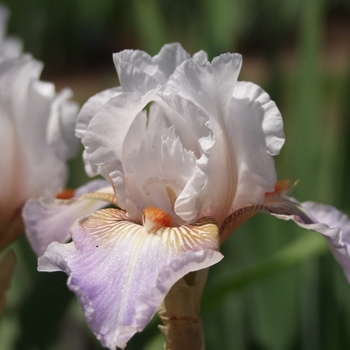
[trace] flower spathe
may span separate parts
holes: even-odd
[[[133,334],[143,329],[164,299],[174,283],[188,273],[208,267],[222,259],[219,246],[238,225],[257,212],[265,212],[284,219],[292,219],[299,224],[327,236],[337,255],[339,248],[335,243],[337,231],[323,224],[323,218],[288,196],[289,183],[278,183],[274,165],[273,156],[278,154],[284,142],[282,117],[275,104],[263,90],[253,83],[237,81],[241,65],[241,56],[237,54],[223,54],[208,62],[206,52],[200,51],[191,57],[179,44],[167,44],[154,58],[141,51],[126,50],[113,56],[121,86],[104,91],[90,98],[82,108],[77,118],[76,133],[85,147],[84,156],[85,167],[89,175],[102,175],[110,184],[114,192],[108,199],[119,209],[105,209],[83,217],[74,223],[70,230],[73,242],[66,244],[52,242],[39,260],[39,271],[64,271],[69,275],[68,285],[77,295],[89,325],[102,344],[110,348],[124,347]],[[31,241],[38,239],[49,227],[35,223],[36,232]],[[337,260],[350,259],[343,248]],[[325,224],[338,226],[337,220],[331,221]]]

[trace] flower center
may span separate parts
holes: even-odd
[[[147,207],[143,210],[142,217],[143,225],[148,232],[150,232],[158,229],[164,227],[171,227],[173,226],[173,222],[172,218],[170,214],[165,212],[161,209],[152,207]]]
[[[66,189],[60,192],[56,195],[56,199],[70,199],[74,197],[74,192],[76,192],[72,189]]]

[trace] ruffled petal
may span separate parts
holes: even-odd
[[[107,166],[111,163],[122,158],[123,143],[131,125],[136,117],[142,110],[157,94],[157,90],[153,90],[143,96],[136,93],[124,93],[113,98],[98,111],[90,122],[83,140],[84,145],[86,150],[86,154],[91,163],[95,165],[103,165]]]
[[[0,147],[3,151],[0,158],[0,167],[2,172],[0,180],[0,216],[0,227],[9,220],[10,216],[20,208],[28,198],[37,198],[41,196],[51,197],[61,190],[66,180],[68,170],[65,160],[74,153],[77,145],[77,140],[74,141],[73,128],[77,106],[74,102],[68,101],[69,95],[68,91],[64,91],[61,95],[56,95],[54,85],[40,81],[39,77],[43,66],[40,62],[33,60],[30,55],[24,55],[16,59],[0,61],[0,120],[1,124]]]
[[[280,219],[287,220],[292,220],[298,225],[309,230],[322,234],[325,238],[334,256],[341,266],[348,281],[350,282],[350,218],[332,206],[311,202],[300,203],[293,198],[282,194],[279,196],[276,192],[268,195],[264,203],[264,210]]]
[[[87,129],[88,125],[90,121],[99,109],[103,107],[106,103],[114,97],[122,93],[122,87],[116,87],[109,89],[105,90],[89,98],[87,102],[83,105],[77,117],[75,132],[76,136],[80,138],[83,138]]]
[[[168,79],[182,62],[190,58],[190,56],[183,48],[179,43],[170,43],[172,44],[167,44],[162,47],[160,51],[157,55],[153,57],[153,61],[158,65],[158,68],[162,73],[164,77],[164,80],[159,82],[165,83]]]
[[[292,220],[300,226],[307,229],[317,232],[323,235],[326,239],[332,253],[341,266],[348,281],[350,282],[350,220],[346,215],[335,208],[334,207],[312,202],[303,202],[300,208],[304,210],[304,217],[297,214],[288,215],[282,214],[274,215],[277,217],[284,220]],[[305,216],[307,216],[308,220],[305,220]]]
[[[203,202],[207,199],[203,194],[206,190],[208,174],[209,174],[209,160],[215,140],[212,130],[208,127],[209,121],[209,116],[197,105],[191,101],[174,94],[167,93],[159,95],[166,104],[158,102],[151,106],[155,110],[159,104],[159,110],[154,116],[150,112],[149,124],[149,128],[156,130],[160,128],[160,120],[166,120],[166,125],[173,126],[176,134],[185,148],[193,153],[196,157],[196,164],[192,171],[192,175],[187,181],[180,194],[178,195],[174,206],[175,212],[181,219],[188,223],[193,221],[199,214],[203,206]]]
[[[38,198],[40,195],[49,197],[60,191],[67,179],[68,171],[65,156],[70,155],[69,147],[72,145],[64,145],[60,126],[56,123],[56,127],[51,129],[52,135],[51,140],[48,131],[48,119],[51,113],[51,108],[55,95],[55,88],[53,84],[40,82],[42,81],[31,81],[30,87],[26,96],[28,103],[22,107],[27,108],[22,111],[21,117],[32,121],[29,124],[22,119],[21,124],[18,128],[21,133],[20,140],[21,152],[23,157],[21,166],[25,173],[23,177],[23,181],[26,186],[24,192],[27,192],[24,198]],[[54,113],[53,117],[59,118],[58,114]],[[71,146],[73,146],[75,152],[77,144]]]
[[[257,85],[250,82],[237,82],[233,94],[233,98],[231,101],[231,110],[233,114],[243,109],[243,106],[249,110],[243,118],[248,118],[250,113],[254,114],[250,118],[254,118],[259,120],[265,137],[267,152],[273,156],[278,155],[285,141],[283,126],[283,120],[281,114],[274,101],[271,100],[269,95],[261,88]]]
[[[202,214],[215,217],[221,225],[225,218],[229,213],[237,187],[237,178],[234,155],[231,144],[231,136],[228,131],[227,121],[229,120],[229,107],[234,89],[240,69],[241,63],[241,56],[237,54],[224,54],[213,59],[212,63],[208,62],[200,64],[194,60],[188,60],[181,64],[170,78],[164,91],[164,95],[173,94],[193,102],[201,108],[209,117],[209,121],[208,126],[214,134],[215,138],[215,143],[210,152],[209,168],[206,191],[201,194],[202,198],[198,199],[203,202]]]
[[[35,116],[31,113],[31,101],[30,97],[37,94],[33,82],[37,82],[43,65],[32,59],[28,54],[17,59],[0,62],[0,120],[1,124],[0,133],[0,147],[3,151],[0,158],[1,175],[0,180],[0,189],[1,193],[0,202],[0,226],[4,224],[19,207],[24,204],[25,199],[38,193],[38,182],[44,177],[36,171],[32,174],[30,162],[36,153],[53,155],[39,160],[35,164],[36,170],[43,161],[49,163],[56,157],[51,150],[41,146],[45,137],[45,122],[38,123],[38,119],[43,117],[42,113],[47,106],[46,97],[34,97],[37,108]],[[53,180],[52,186],[46,187],[47,183],[42,183],[42,193],[49,192],[56,186],[60,187],[65,178],[65,170],[59,160],[56,168],[49,164],[50,169]],[[37,182],[32,183],[36,175],[40,175]]]
[[[89,124],[87,131],[83,139],[83,143],[85,147],[85,155],[89,164],[88,170],[92,172],[97,171],[107,179],[111,179],[115,187],[116,191],[117,200],[121,208],[130,211],[130,216],[136,210],[133,202],[129,197],[126,187],[123,165],[124,156],[123,151],[127,136],[133,123],[139,114],[146,117],[145,113],[142,109],[157,95],[157,90],[148,92],[144,97],[136,93],[126,93],[116,96],[111,100],[101,109],[96,114]],[[144,118],[144,124],[146,127],[146,118]],[[138,136],[134,134],[134,139]],[[142,140],[137,140],[138,143]],[[137,144],[133,147],[139,146]]]
[[[159,80],[164,80],[159,75],[158,65],[152,61],[152,57],[143,51],[135,50],[125,50],[121,52],[113,54],[113,59],[121,86],[124,92],[136,92],[142,95],[148,92],[148,91],[156,89],[159,84]]]
[[[237,54],[231,54],[227,53],[214,58],[212,62],[208,62],[198,63],[205,58],[198,55],[198,60],[187,60],[180,65],[170,77],[165,87],[165,93],[173,93],[192,101],[202,108],[214,120],[221,121],[228,112],[228,108],[239,73],[242,61],[241,55]]]
[[[236,192],[230,212],[233,212],[239,208],[249,205],[262,204],[265,193],[272,191],[277,178],[274,163],[272,156],[278,154],[284,142],[283,123],[281,115],[275,103],[271,101],[267,93],[262,90],[259,86],[248,82],[238,82],[235,87],[230,105],[230,120],[226,123],[230,140],[232,151],[234,156],[237,180]]]
[[[51,243],[43,257],[39,258],[39,271],[63,270],[69,275],[68,282],[69,288],[76,293],[84,311],[88,324],[102,344],[111,349],[118,347],[124,348],[128,340],[137,332],[141,331],[149,321],[173,284],[189,272],[205,268],[214,264],[221,260],[222,256],[219,252],[218,228],[211,218],[203,218],[191,225],[176,227],[166,227],[171,221],[171,217],[159,209],[149,208],[144,213],[144,226],[133,222],[127,217],[124,211],[113,209],[102,210],[76,222],[71,230],[73,242],[67,244]]]
[[[193,55],[193,61],[194,59],[197,63],[202,64],[203,64],[208,61],[208,57],[207,53],[203,50],[201,50],[199,51]]]
[[[318,224],[309,225],[304,227],[311,229],[324,235],[334,256],[342,267],[348,281],[350,282],[350,220],[348,216],[331,206],[310,202],[303,202],[302,206],[310,217],[314,219]]]
[[[175,135],[173,128],[160,128],[154,131],[150,129],[145,136],[137,150],[132,154],[128,158],[124,163],[125,172],[129,193],[139,208],[139,213],[138,218],[141,218],[141,210],[146,206],[161,207],[164,211],[171,213],[178,224],[182,223],[176,215],[174,211],[174,207],[178,197],[193,176],[195,176],[197,159],[192,152],[185,149],[181,143],[180,139]]]
[[[156,88],[159,84],[164,85],[167,81],[169,77],[182,62],[191,57],[182,47],[179,43],[165,44],[156,56],[152,57],[144,51],[136,50],[126,50],[114,54],[113,57],[114,62],[122,88],[124,92],[137,92],[141,94],[145,94],[148,91]]]
[[[113,190],[107,181],[101,180],[95,180],[77,189],[74,194],[75,198],[63,200],[64,199],[50,199],[44,198],[27,200],[22,212],[23,219],[25,223],[27,237],[33,249],[38,256],[43,255],[47,247],[51,242],[55,241],[63,243],[70,239],[69,229],[76,220],[81,217],[89,214],[108,205],[103,199],[103,197],[98,197],[94,199],[83,195],[93,191],[100,191],[100,193],[110,193],[114,195]]]
[[[51,104],[48,119],[46,142],[54,147],[57,155],[64,160],[71,158],[76,154],[79,144],[79,140],[74,134],[75,123],[79,107],[77,103],[69,100],[73,94],[70,89],[64,89],[56,96]]]
[[[158,206],[178,217],[177,224],[189,223],[195,220],[201,210],[201,202],[197,200],[206,183],[208,163],[208,153],[214,142],[213,135],[210,129],[205,125],[209,118],[199,107],[192,102],[172,95],[162,96],[167,103],[157,101],[150,106],[147,127],[145,117],[139,114],[131,126],[124,143],[123,154],[123,163],[129,197],[133,199],[138,208],[136,214],[128,210],[129,215],[135,219],[140,218],[141,211],[146,206]],[[186,113],[186,118],[182,117]],[[122,190],[117,188],[117,192]]]

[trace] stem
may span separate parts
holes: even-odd
[[[163,325],[160,325],[159,327],[165,339],[164,350],[204,350],[204,334],[202,328],[202,323],[199,315],[200,303],[203,289],[205,284],[209,269],[206,269],[190,273],[175,283],[158,309],[158,313]]]
[[[21,214],[21,209],[15,213],[15,214],[12,218],[12,220],[3,228],[2,226],[0,229],[0,251],[9,245],[23,234],[24,230],[24,225]]]

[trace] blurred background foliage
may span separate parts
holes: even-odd
[[[331,204],[350,214],[350,0],[191,0],[6,0],[5,4],[12,10],[8,32],[23,39],[25,50],[45,63],[43,79],[55,82],[58,89],[70,85],[78,102],[83,103],[93,94],[119,83],[111,59],[112,53],[126,48],[143,49],[154,56],[165,42],[179,41],[190,54],[204,48],[211,57],[228,51],[243,53],[243,65],[240,79],[252,81],[262,86],[278,104],[284,118],[286,143],[280,156],[275,158],[279,177],[301,180],[293,193],[300,201],[311,200]],[[289,222],[282,222],[261,214],[244,224],[221,248],[226,258],[211,270],[202,305],[202,312],[207,349],[309,350],[350,348],[350,287],[322,239],[316,233],[306,232]],[[75,298],[66,288],[64,274],[46,274],[36,272],[36,259],[25,239],[21,238],[14,246],[18,261],[11,288],[8,292],[8,304],[0,324],[0,350],[47,349],[57,350],[102,349],[88,329]],[[126,349],[161,350],[162,341],[154,319],[145,331],[135,336]],[[77,186],[87,179],[79,157],[71,163],[69,186]]]

